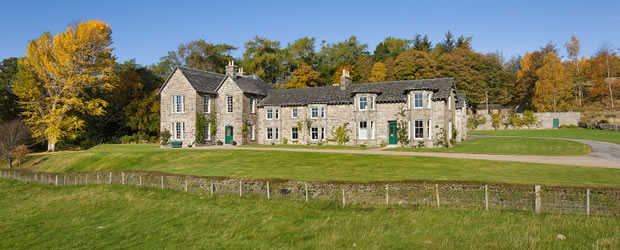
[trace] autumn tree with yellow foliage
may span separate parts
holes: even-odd
[[[22,113],[30,127],[35,138],[42,142],[47,140],[48,146],[48,151],[54,151],[56,143],[68,138],[75,138],[84,127],[84,121],[79,115],[88,115],[99,116],[104,114],[107,102],[98,98],[91,98],[92,94],[98,91],[111,88],[115,77],[113,68],[116,63],[110,47],[112,43],[110,26],[102,21],[92,20],[71,25],[64,32],[53,35],[49,33],[45,33],[28,44],[25,57],[19,61],[19,70],[14,89],[22,109]]]
[[[386,80],[387,76],[387,68],[385,64],[381,62],[377,62],[372,67],[369,79],[370,82],[382,82]]]
[[[306,64],[302,63],[292,74],[292,78],[283,88],[306,88],[311,86],[314,87],[318,86],[321,81],[320,73],[316,71],[310,66]]]
[[[533,106],[535,107],[538,112],[553,112],[565,110],[569,108],[573,100],[571,91],[572,85],[565,68],[560,59],[555,52],[551,52],[544,56],[542,67],[535,71],[539,80],[535,82],[534,95],[532,99]]]

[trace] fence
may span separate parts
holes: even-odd
[[[223,194],[233,194],[241,196],[254,196],[275,199],[295,200],[308,202],[317,200],[324,201],[335,201],[345,206],[353,204],[416,206],[451,207],[459,208],[517,210],[541,212],[620,216],[620,188],[594,188],[559,186],[521,185],[494,183],[464,182],[446,182],[414,181],[359,183],[337,182],[304,182],[278,179],[266,180],[240,179],[221,177],[203,177],[168,174],[153,172],[99,172],[65,173],[36,172],[20,169],[0,169],[0,177],[12,178],[27,182],[36,182],[58,186],[118,184],[123,185],[134,185],[160,189],[170,189],[188,192],[200,192],[212,195]]]

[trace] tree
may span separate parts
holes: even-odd
[[[450,30],[445,33],[445,37],[444,40],[440,42],[436,45],[435,50],[440,54],[446,53],[450,53],[456,46],[456,42],[454,41],[454,37]]]
[[[408,50],[397,57],[395,61],[394,73],[396,80],[411,80],[422,79],[435,78],[438,74],[436,67],[436,63],[431,57],[428,53],[420,51],[414,50]]]
[[[420,34],[416,34],[414,39],[413,42],[413,49],[421,51],[428,53],[430,53],[432,46],[432,44],[428,38],[427,34],[422,37],[422,35]]]
[[[444,53],[437,59],[438,63],[438,70],[443,77],[454,77],[458,85],[459,90],[464,92],[471,99],[476,103],[484,102],[485,92],[487,89],[487,83],[483,77],[482,72],[484,67],[482,55],[465,48],[454,48],[451,53]]]
[[[169,67],[164,70],[170,73],[177,66],[183,66],[191,68],[223,73],[225,72],[225,67],[230,60],[232,60],[231,52],[237,48],[228,44],[214,44],[208,43],[202,39],[188,42],[188,43],[179,45],[176,51],[169,51],[167,56],[160,58],[160,64],[165,67]]]
[[[17,96],[13,92],[13,86],[12,88],[13,81],[18,71],[18,58],[13,57],[4,59],[0,65],[0,122],[4,121],[8,121],[17,118],[19,112],[17,100]]]
[[[580,42],[576,36],[571,36],[571,42],[564,43],[564,47],[566,48],[570,62],[568,63],[568,67],[570,71],[570,76],[574,91],[577,93],[576,98],[579,106],[581,107],[583,102],[584,96],[584,89],[585,85],[583,81],[582,76],[579,59],[579,55],[581,46]]]
[[[402,148],[403,147],[408,144],[409,144],[409,124],[406,118],[406,111],[404,105],[401,105],[400,110],[396,114],[398,121],[396,134],[398,143],[400,143]]]
[[[245,51],[243,55],[243,59],[242,66],[249,72],[251,72],[267,82],[274,82],[288,70],[283,63],[284,61],[284,54],[280,46],[280,42],[269,40],[265,38],[256,36],[251,40],[245,43]]]
[[[0,124],[0,156],[8,162],[8,167],[11,168],[14,157],[12,151],[16,148],[21,145],[29,145],[32,139],[30,131],[27,126],[21,119],[16,119],[11,121],[5,122]]]
[[[144,97],[135,99],[125,108],[124,112],[126,119],[125,124],[134,131],[136,132],[139,140],[146,140],[152,136],[156,136],[160,126],[160,102],[156,91],[154,91]]]
[[[104,109],[108,103],[102,99],[89,97],[92,92],[112,87],[111,83],[115,76],[113,69],[115,58],[111,54],[111,29],[109,25],[100,21],[85,21],[68,27],[65,32],[57,34],[53,36],[49,33],[45,33],[28,44],[25,57],[19,61],[19,71],[15,84],[15,93],[19,98],[19,102],[23,110],[22,114],[30,126],[34,136],[40,141],[48,141],[48,151],[54,151],[56,143],[66,138],[75,138],[84,127],[84,121],[77,114],[85,114],[99,116],[105,113]]]
[[[293,43],[289,43],[285,49],[285,52],[289,66],[290,66],[289,70],[292,71],[296,70],[299,66],[303,64],[308,65],[312,67],[316,67],[317,63],[317,55],[315,50],[315,46],[316,38],[303,37],[294,41]]]
[[[389,57],[396,57],[406,50],[410,48],[412,41],[410,40],[398,38],[388,37],[384,39],[384,41],[379,43],[376,48],[373,54],[376,60],[382,60]]]
[[[353,65],[349,64],[347,64],[339,66],[332,77],[332,84],[338,84],[341,82],[341,78],[343,70],[346,70],[350,72],[352,80],[356,80],[355,74],[356,76],[356,74],[353,69]]]
[[[329,83],[339,82],[340,74],[335,74],[338,68],[344,65],[355,65],[359,56],[366,53],[367,45],[361,43],[354,35],[343,41],[333,44],[328,44],[322,43],[319,55],[320,60],[319,71],[323,78],[327,79]]]
[[[18,167],[20,167],[23,159],[29,152],[29,151],[26,145],[20,145],[13,149],[10,154],[13,159],[18,162]]]
[[[503,113],[499,112],[495,113],[490,114],[492,122],[492,127],[496,130],[498,130],[501,126],[503,123],[504,117]]]
[[[386,80],[387,76],[387,69],[384,63],[380,62],[378,62],[373,65],[371,72],[369,80],[371,82],[382,82]]]
[[[544,57],[542,66],[536,72],[538,80],[535,82],[534,95],[531,102],[538,112],[545,112],[565,110],[570,106],[572,98],[571,93],[571,86],[566,75],[566,71],[560,60],[554,52],[550,52]]]
[[[522,59],[520,65],[520,70],[517,72],[515,85],[513,102],[526,109],[533,108],[532,99],[534,95],[534,90],[535,84],[538,80],[537,70],[542,67],[544,63],[543,60],[548,53],[553,52],[557,55],[557,51],[555,47],[552,43],[548,43],[547,45],[534,52],[525,54]]]
[[[305,64],[301,64],[292,74],[292,79],[283,88],[301,88],[314,87],[318,86],[321,81],[320,74],[311,67]]]

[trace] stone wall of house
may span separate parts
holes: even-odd
[[[553,128],[553,120],[557,118],[560,126],[565,125],[577,125],[581,117],[581,112],[544,112],[542,113],[535,113],[541,125],[537,127],[533,127],[530,129],[549,129]],[[486,118],[487,122],[478,126],[475,130],[494,130],[492,123],[492,119],[490,115],[481,115]],[[510,130],[515,128],[509,126],[508,128],[501,126],[498,130],[503,130],[507,129]],[[506,113],[505,116],[509,116]]]
[[[172,133],[172,123],[177,122],[184,122],[184,130],[183,139],[179,140],[173,137],[172,137],[171,141],[182,141],[183,147],[186,147],[193,144],[195,137],[195,122],[197,107],[196,103],[198,97],[194,89],[180,71],[178,69],[170,78],[165,88],[161,91],[160,128],[161,131],[168,130]],[[172,113],[172,96],[176,96],[180,95],[185,97],[185,109],[183,113]]]
[[[217,131],[213,138],[216,141],[220,141],[225,143],[225,130],[226,126],[232,126],[233,130],[233,140],[240,144],[242,143],[243,133],[242,134],[243,116],[244,112],[250,112],[245,110],[244,109],[244,99],[245,97],[242,91],[234,82],[232,78],[227,78],[218,90],[218,97],[213,102],[215,106],[217,117],[216,116]],[[227,102],[228,96],[233,96],[233,111],[229,113],[227,109]]]

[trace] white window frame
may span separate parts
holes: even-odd
[[[291,118],[295,118],[294,119],[298,118],[298,110],[297,108],[293,108],[291,111]]]
[[[326,108],[325,107],[321,107],[321,111],[320,109],[321,113],[321,118],[325,118],[326,116]]]
[[[228,96],[226,97],[227,105],[227,113],[232,113],[234,109],[234,104],[234,100],[233,96]]]
[[[272,120],[273,118],[273,109],[267,109],[266,112],[266,119],[268,120]]]
[[[374,110],[375,108],[375,102],[374,98],[375,100],[374,96],[369,96],[369,100],[370,110]]]
[[[423,120],[414,120],[414,140],[419,140],[424,139],[424,124]],[[422,136],[420,137],[418,137],[417,130],[420,129],[422,134]],[[421,126],[417,127],[418,123],[419,122]]]
[[[275,119],[278,120],[279,118],[279,109],[275,109]]]
[[[320,134],[321,132],[320,137],[322,141],[325,140],[325,128],[323,127],[321,127]]]
[[[256,98],[252,97],[250,98],[251,106],[251,113],[256,113]]]
[[[451,109],[452,104],[451,106],[452,97],[450,95],[448,98],[448,110],[452,110]]]
[[[411,122],[409,121],[407,121],[407,133],[409,134],[407,134],[409,141],[411,138]]]
[[[291,130],[291,140],[294,141],[298,141],[299,139],[299,132],[298,127],[292,127]]]
[[[208,121],[205,126],[205,140],[208,141],[210,140],[210,124]]]
[[[203,100],[204,107],[204,111],[205,113],[209,113],[211,112],[210,105],[210,97],[208,96],[204,96],[204,102]]]
[[[432,139],[432,120],[428,120],[427,123],[428,129],[427,127],[428,135],[428,139]]]
[[[176,140],[184,140],[184,122],[174,122],[173,125],[173,129],[174,129],[173,134],[174,136],[172,137]]]
[[[251,125],[251,140],[255,140],[255,125]]]
[[[266,131],[265,136],[266,140],[272,140],[273,138],[273,129],[271,127],[267,127],[269,128],[266,128],[265,133]]]
[[[424,102],[423,93],[414,93],[413,96],[413,103],[414,109],[423,109],[424,107]],[[417,106],[418,102],[419,100],[420,106]],[[417,98],[419,95],[419,99]]]
[[[362,95],[364,96],[359,96],[358,101],[358,108],[360,111],[364,111],[368,110],[368,96]]]
[[[375,139],[375,130],[374,121],[372,121],[370,122],[371,130],[371,139]]]
[[[427,100],[428,104],[427,106],[430,110],[432,107],[432,92],[428,92],[430,93],[427,93]]]
[[[319,137],[318,130],[318,128],[316,127],[312,127],[311,130],[311,140],[313,141],[317,141]],[[315,136],[316,134],[316,138]]]
[[[358,124],[358,139],[361,140],[367,140],[368,138],[368,121],[360,121]],[[362,136],[362,131],[365,131],[365,136]],[[362,124],[366,125],[364,126],[366,127],[362,128]]]
[[[279,140],[279,127],[275,127],[275,140]]]
[[[319,114],[319,112],[318,107],[311,107],[310,111],[311,115],[312,120],[313,119],[317,119]],[[316,116],[314,115],[316,114]],[[315,112],[316,110],[316,113]]]
[[[172,113],[185,113],[185,99],[184,95],[173,95],[172,98]]]

